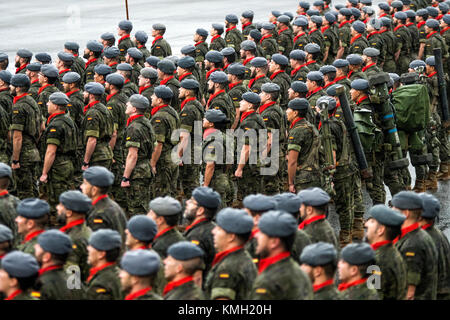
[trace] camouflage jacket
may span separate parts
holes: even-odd
[[[9,89],[1,89],[0,92],[0,107],[1,107],[6,111],[9,116],[9,118],[12,110],[13,101],[13,97],[10,93]]]
[[[15,219],[17,215],[16,210],[17,206],[20,201],[18,198],[8,193],[4,192],[0,194],[0,224],[4,225],[11,229],[13,233],[14,239],[16,239],[17,231],[17,226],[15,222]]]
[[[81,274],[81,278],[84,282],[86,280],[89,274],[89,266],[87,261],[88,253],[87,247],[92,230],[87,226],[85,221],[81,222],[83,223],[68,228],[62,227],[60,230],[64,232],[71,238],[72,244],[72,250],[67,259],[66,263],[64,267],[66,270],[71,266],[79,266]]]
[[[160,255],[161,259],[165,259],[167,256],[167,249],[173,244],[185,240],[181,233],[173,227],[170,227],[166,229],[159,232],[153,239],[152,248]]]
[[[118,231],[121,235],[123,240],[125,237],[125,232],[127,221],[125,214],[121,207],[117,203],[107,196],[105,197],[102,196],[93,201],[93,206],[91,210],[88,215],[87,224],[92,230],[92,231],[96,231],[100,229],[110,229]]]
[[[128,79],[126,79],[125,82],[124,86],[122,88],[121,93],[122,93],[128,98],[132,96],[134,94],[138,94],[139,89],[138,88],[136,84]]]
[[[192,276],[184,279],[179,280],[183,284],[176,284],[176,282],[168,283],[168,288],[170,285],[170,291],[167,291],[164,296],[164,300],[205,300],[204,294],[200,288],[192,281]],[[184,281],[191,279],[190,281],[184,283]]]
[[[220,52],[222,49],[226,47],[226,44],[224,39],[220,36],[216,38],[212,39],[209,48],[209,50],[215,50]]]
[[[172,55],[172,52],[171,47],[167,41],[161,37],[159,39],[155,39],[152,44],[151,49],[151,54],[152,56],[156,56],[161,59]]]
[[[280,95],[279,102],[282,109],[285,110],[287,107],[289,101],[288,94],[288,90],[290,87],[291,83],[291,79],[288,74],[284,71],[280,71],[282,72],[272,74],[270,77],[270,80],[280,86]]]
[[[301,81],[306,83],[307,75],[310,71],[310,69],[304,64],[297,68],[292,70],[290,74],[291,76],[292,82],[295,81]]]
[[[244,39],[244,38],[241,32],[236,27],[227,29],[226,32],[224,39],[227,47],[231,47],[235,49],[236,54],[240,54],[240,47],[241,43]]]
[[[38,100],[38,92],[41,87],[40,83],[39,82],[37,78],[36,80],[32,81],[31,84],[30,88],[28,92],[33,99],[37,102]]]
[[[235,107],[233,101],[229,95],[224,91],[223,92],[219,91],[216,95],[211,96],[209,100],[208,99],[207,109],[215,109],[220,110],[228,117],[226,118],[230,120],[230,127],[233,122],[234,122],[235,118]]]
[[[111,265],[108,265],[94,274],[88,278],[87,282],[86,297],[89,300],[123,300],[123,295],[121,290],[121,286],[119,278],[119,270],[115,263]]]
[[[300,33],[296,35],[293,39],[294,44],[293,46],[293,50],[298,50],[296,49],[303,50],[304,50],[304,46],[306,46],[306,44],[310,43],[309,36],[304,32],[300,32]]]
[[[357,38],[352,38],[350,42],[350,45],[348,54],[357,54],[362,55],[365,48],[369,47],[369,44],[366,38],[362,35],[361,35]]]
[[[116,93],[118,94],[110,95],[106,98],[107,102],[106,107],[111,113],[113,119],[114,125],[114,131],[117,131],[117,137],[113,152],[114,156],[114,160],[121,166],[125,160],[123,151],[124,131],[125,131],[126,119],[127,117],[125,113],[127,100],[128,100],[126,96],[120,92]]]
[[[94,73],[95,75],[94,69],[97,64],[103,64],[102,59],[98,58],[96,59],[90,60],[86,63],[84,72],[81,79],[83,84],[85,84],[89,82],[93,82],[94,80]]]
[[[73,296],[71,291],[67,285],[67,279],[64,271],[62,266],[53,266],[57,268],[55,269],[51,268],[50,270],[41,269],[39,278],[37,280],[32,293],[32,296],[39,298],[41,300],[72,300]]]
[[[241,99],[242,101],[242,94],[249,91],[247,87],[242,84],[242,82],[233,86],[230,86],[230,91],[229,89],[228,94],[232,100],[235,108],[239,108],[240,104]]]
[[[117,46],[119,50],[119,57],[120,61],[125,61],[125,57],[128,49],[135,46],[133,42],[130,38],[130,35],[128,34],[118,39]]]
[[[342,300],[342,296],[340,292],[334,283],[331,284],[323,286],[318,285],[318,286],[314,285],[313,287],[314,291],[314,300]]]
[[[260,41],[261,46],[265,54],[265,59],[270,60],[273,54],[275,54],[279,52],[278,45],[276,39],[271,35],[265,35]]]
[[[312,243],[323,242],[329,243],[333,244],[336,249],[338,249],[338,242],[334,231],[329,222],[324,218],[317,220],[311,222],[307,220],[300,224],[300,228],[310,236]]]
[[[270,80],[267,76],[263,75],[260,75],[250,80],[248,84],[248,88],[253,92],[258,94],[261,92],[261,88],[263,84],[270,82]]]
[[[297,230],[293,245],[291,249],[291,256],[296,262],[300,263],[300,256],[304,248],[308,245],[312,243],[309,235],[302,230]]]
[[[133,294],[129,294],[125,299],[126,300],[135,300],[139,301],[146,300],[162,300],[162,298],[158,293],[154,292],[153,288],[148,288],[149,290],[142,294],[139,291]]]
[[[171,163],[170,153],[172,149],[172,147],[176,145],[176,141],[172,141],[172,132],[180,127],[180,121],[178,113],[171,106],[167,106],[160,109],[154,114],[150,120],[154,130],[155,134],[155,138],[157,142],[163,143],[162,151],[160,158],[158,162],[164,162]]]
[[[369,289],[367,285],[367,279],[365,278],[360,280],[364,280],[363,283],[355,284],[350,286],[346,289],[345,290],[341,290],[341,295],[343,300],[379,300],[379,297],[377,292],[376,289]],[[357,283],[360,281],[356,282]]]
[[[67,105],[67,109],[69,112],[69,114],[73,121],[74,121],[78,128],[81,128],[82,123],[84,116],[83,110],[84,106],[84,100],[83,95],[79,89],[66,93],[70,100],[69,104]]]
[[[277,41],[278,45],[278,49],[280,53],[288,57],[293,48],[293,36],[292,31],[288,28],[283,29],[285,30],[279,30],[278,33],[279,33]]]
[[[28,253],[34,256],[35,251],[34,246],[37,242],[38,235],[44,232],[46,230],[37,230],[26,235],[24,239],[21,243],[17,245],[17,250],[19,250],[25,253]]]
[[[191,225],[191,227],[188,226],[183,234],[186,240],[191,242],[197,245],[202,248],[205,253],[204,257],[205,267],[204,273],[205,277],[211,266],[212,262],[216,253],[215,250],[213,238],[211,231],[215,227],[215,223],[211,221],[207,220],[202,221],[198,220],[200,221]]]
[[[49,100],[50,95],[56,92],[59,92],[58,88],[54,85],[47,84],[40,88],[38,92],[38,98],[37,102],[42,114],[45,118],[48,118],[47,104]]]

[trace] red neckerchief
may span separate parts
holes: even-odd
[[[85,106],[83,111],[84,113],[85,115],[87,111],[93,106],[98,103],[100,102],[97,100],[95,101],[94,101]]]
[[[137,47],[138,49],[145,48],[145,45],[138,45]]]
[[[194,222],[188,226],[186,227],[185,231],[187,231],[194,227],[196,225],[202,222],[207,221],[209,220],[206,218],[201,218],[203,219],[199,219],[199,220]]]
[[[202,43],[204,43],[204,41],[200,41],[196,43],[195,44],[194,46],[196,47]]]
[[[336,77],[335,79],[335,83],[337,83],[337,82],[342,80],[346,78],[346,76],[339,76],[341,77]]]
[[[156,36],[152,42],[152,47],[156,42],[157,41],[161,39],[163,39],[163,36],[158,36],[160,35]]]
[[[213,43],[216,39],[220,38],[220,35],[217,35],[211,38],[211,43]]]
[[[138,118],[143,117],[143,115],[141,114],[137,114],[139,115],[130,116],[127,121],[127,126],[126,124],[127,128],[134,120]]]
[[[251,111],[244,112],[241,116],[240,122],[242,123],[247,117],[253,113],[255,113],[255,110],[251,110]]]
[[[444,28],[440,31],[441,36],[442,35],[446,32],[444,31],[446,31],[450,29],[450,26],[448,26]]]
[[[167,82],[174,78],[174,76],[170,76],[165,79],[160,81],[160,85],[166,85]]]
[[[243,64],[244,66],[254,59],[256,57],[252,57],[245,59],[243,62]]]
[[[150,85],[146,86],[141,86],[139,89],[139,94],[143,94],[141,93],[152,86],[153,85]]]
[[[434,7],[438,7],[438,3],[435,3],[431,5]]]
[[[69,69],[64,69],[60,71],[59,70],[59,75],[60,75],[65,72],[69,72],[71,70]]]
[[[259,109],[259,114],[261,114],[264,110],[273,105],[277,102],[273,101],[270,101],[272,102],[269,102],[265,104],[260,106]]]
[[[36,231],[35,231],[27,235],[26,236],[24,240],[22,241],[22,245],[23,244],[31,240],[36,237],[40,234],[44,232],[46,230],[38,230]]]
[[[217,253],[214,258],[212,263],[212,267],[213,267],[231,253],[241,249],[244,247],[242,246],[235,246],[237,247]]]
[[[298,40],[297,39],[306,34],[305,32],[301,32],[301,33],[294,37],[293,41],[294,43]]]
[[[422,22],[418,22],[417,26],[419,30],[426,22],[427,21],[420,21]]]
[[[249,81],[249,83],[248,87],[251,88],[256,80],[260,79],[261,78],[265,77],[265,75],[260,75],[258,76],[257,76]]]
[[[163,296],[164,296],[169,292],[178,287],[186,283],[193,281],[193,276],[190,276],[186,277],[176,281],[172,281],[168,283],[165,287],[163,291]]]
[[[385,245],[393,243],[391,242],[393,241],[386,240],[384,241],[377,242],[371,245],[372,249],[375,250],[376,250],[381,247]]]
[[[260,44],[262,44],[263,40],[267,39],[268,38],[272,37],[272,34],[268,34],[264,36],[260,39]]]
[[[355,19],[354,18],[350,20],[349,21],[351,25],[354,21],[355,23]]]
[[[31,81],[31,84],[33,84],[39,81],[39,79],[34,79],[36,80]]]
[[[222,69],[218,68],[215,68],[211,69],[211,70],[207,72],[206,77],[208,80],[209,78],[209,77],[213,72],[219,70],[219,71]]]
[[[325,287],[333,284],[335,280],[331,279],[329,280],[328,280],[318,285],[313,285],[313,291],[316,292],[321,289]]]
[[[414,25],[414,23],[413,22],[409,22],[404,25],[407,27],[408,27],[412,25]]]
[[[142,246],[135,249],[131,249],[134,250],[146,250],[150,248],[150,245],[142,245]]]
[[[307,98],[321,90],[322,90],[322,87],[319,87],[313,90],[308,92],[306,98],[307,96]]]
[[[118,40],[118,46],[124,39],[129,38],[130,38],[130,35],[128,34],[123,36]]]
[[[426,75],[430,78],[434,76],[436,73],[437,75],[437,71],[435,71],[433,72],[428,75]]]
[[[318,30],[317,28],[313,28],[315,29],[311,29],[308,33],[308,35],[310,35],[314,32]]]
[[[379,34],[379,32],[378,31],[374,31],[370,33],[369,33],[366,38],[369,39],[372,35]]]
[[[237,26],[233,26],[231,27],[226,29],[226,33],[227,33],[232,30],[237,28],[235,27]]]
[[[248,240],[249,241],[254,238],[255,238],[256,234],[260,231],[258,228],[252,231],[250,236]]]
[[[119,92],[117,92],[107,95],[106,100],[108,102],[109,102],[111,98],[117,94]]]
[[[304,66],[307,66],[313,63],[316,63],[316,60],[311,60],[307,62],[306,62]]]
[[[12,300],[17,296],[22,293],[22,290],[19,289],[15,291],[10,295],[3,300]]]
[[[368,65],[362,68],[362,72],[364,72],[371,67],[376,65],[376,63],[374,62],[372,63],[371,63]]]
[[[77,89],[75,89],[71,91],[66,93],[66,95],[70,98],[71,95],[81,90]]]
[[[427,34],[426,38],[428,39],[433,35],[437,33],[437,31],[433,31],[431,32],[428,34]]]
[[[394,245],[396,243],[407,234],[413,231],[414,231],[419,228],[419,226],[418,222],[417,222],[408,227],[404,228],[401,229],[401,235],[399,236],[395,239],[393,241]]]
[[[367,24],[369,20],[369,18],[367,18],[362,22],[365,24]]]
[[[210,104],[214,98],[215,99],[219,94],[224,93],[225,93],[225,90],[221,90],[216,93],[212,94],[208,100],[207,104],[207,108],[209,108]]]
[[[46,125],[47,123],[47,127],[48,126],[51,120],[55,117],[59,115],[63,115],[66,113],[64,112],[60,112],[52,114],[48,117],[47,121]]]
[[[423,228],[421,229],[426,230],[432,226],[434,225],[431,223],[427,224],[426,224],[421,227]]]
[[[353,70],[349,71],[349,72],[347,76],[347,78],[350,78],[353,72]]]
[[[270,80],[272,80],[279,74],[285,72],[284,70],[281,70],[277,71],[270,76]]]
[[[145,288],[140,290],[126,296],[124,300],[134,300],[144,295],[148,292],[152,290],[152,287],[147,287]]]
[[[247,23],[242,24],[242,30],[243,32],[246,27],[251,25],[251,22],[247,22]]]
[[[279,35],[284,31],[289,29],[290,28],[286,27],[285,28],[278,30],[278,35]]]
[[[300,117],[296,119],[291,123],[290,128],[291,130],[293,128],[295,124],[301,120],[305,119],[302,117]]]
[[[90,269],[89,273],[89,277],[87,279],[88,284],[92,278],[95,274],[104,269],[110,266],[115,264],[115,262],[108,262],[98,267],[92,268]]]
[[[213,128],[210,128],[206,129],[203,133],[203,139],[205,139],[211,134],[217,131],[217,129]]]
[[[378,31],[379,34],[382,34],[388,31],[389,30],[386,29]]]
[[[108,195],[104,194],[106,195],[102,195],[96,198],[96,199],[92,201],[92,205],[95,206],[99,201],[108,197]]]
[[[85,69],[86,68],[92,63],[98,60],[97,58],[93,58],[93,59],[88,60],[85,65]]]
[[[399,25],[398,26],[394,28],[394,32],[398,30],[400,28],[405,26],[406,25],[401,24]]]
[[[130,79],[125,79],[124,84],[128,84],[126,83],[130,82]]]
[[[164,229],[156,234],[153,240],[154,241],[158,238],[171,230],[175,228],[175,226],[171,226],[173,227],[169,227]]]
[[[67,224],[59,229],[61,232],[65,232],[70,229],[76,226],[83,224],[85,221],[85,219],[83,218],[79,219],[78,219]]]
[[[349,283],[342,283],[338,286],[338,290],[341,291],[347,290],[349,288],[357,285],[362,284],[367,281],[367,278],[363,278]]]
[[[387,13],[383,13],[378,17],[381,18],[387,16]]]
[[[55,270],[58,269],[62,269],[62,266],[60,265],[52,265],[54,266],[50,266],[45,268],[41,268],[39,271],[39,276],[40,276],[45,273],[49,271]]]
[[[290,256],[290,252],[286,251],[272,257],[261,259],[258,266],[258,272],[261,273],[271,265],[278,262],[283,259],[287,258]]]
[[[323,87],[323,89],[325,89],[330,86],[335,84],[336,83],[336,79],[332,81],[327,84],[326,83]]]
[[[351,39],[350,44],[353,44],[353,42],[362,37],[362,34],[359,34],[355,36]]]
[[[196,100],[196,97],[192,97],[190,98],[184,99],[181,104],[180,109],[180,111],[183,110],[184,107],[188,102]]]
[[[15,104],[22,98],[28,95],[28,93],[25,93],[19,96],[14,97],[13,100],[13,104]]]
[[[352,21],[348,20],[345,20],[347,21],[342,22],[339,24],[339,28],[341,28],[346,24],[350,23]]]
[[[38,91],[38,95],[40,95],[44,89],[50,86],[53,86],[50,84],[45,84],[44,86],[40,87]]]
[[[113,65],[118,65],[118,62],[113,62],[108,65],[111,67],[115,66]]]
[[[1,192],[0,191],[0,196],[3,196],[8,194],[10,193],[6,190],[5,190]]]
[[[364,96],[362,97],[357,101],[356,102],[357,106],[358,105],[364,101],[364,100],[368,99],[368,96]]]
[[[331,27],[328,25],[327,26],[323,26],[321,29],[322,34],[323,33],[328,29]]]
[[[435,19],[437,20],[441,20],[443,18],[443,14],[439,14]]]
[[[309,219],[304,221],[299,225],[298,229],[302,229],[306,226],[312,223],[313,222],[321,220],[323,220],[327,217],[324,215],[318,215],[320,216],[315,216]]]
[[[301,65],[295,69],[291,71],[291,77],[295,75],[300,69],[306,66],[306,63]]]
[[[181,82],[184,78],[190,75],[193,75],[191,74],[193,73],[190,72],[186,73],[179,77],[179,81]]]
[[[23,65],[16,69],[16,74],[20,72],[22,70],[27,67],[28,63],[24,65]]]
[[[235,83],[231,83],[228,85],[229,89],[230,90],[236,86],[242,83],[244,81],[239,81]]]
[[[223,67],[223,71],[227,70],[228,66],[229,68],[230,63],[228,63]]]
[[[157,112],[163,108],[168,106],[168,104],[164,104],[166,105],[160,105],[162,106],[155,107],[151,110],[151,114],[152,116],[157,113]]]

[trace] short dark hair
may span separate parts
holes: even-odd
[[[49,214],[44,214],[43,216],[35,219],[30,219],[33,220],[35,222],[38,228],[42,228],[42,229],[46,227],[49,219]]]
[[[285,250],[290,252],[292,249],[295,241],[296,233],[295,231],[293,234],[285,237],[279,237],[285,249]]]
[[[109,84],[113,86],[118,90],[121,90],[122,89],[124,85],[122,84]]]
[[[95,97],[95,99],[99,101],[101,99],[102,95],[91,94]],[[99,188],[101,192],[106,189],[109,190],[109,187],[98,187],[97,185],[97,188]],[[107,192],[103,193],[101,194],[105,194],[108,192],[106,191]]]
[[[270,95],[271,99],[271,101],[277,101],[280,95],[280,92],[278,91],[276,92],[266,93]]]
[[[178,224],[179,216],[181,214],[177,214],[173,215],[167,216],[162,216],[164,219],[167,225],[172,226],[176,226]]]
[[[336,77],[336,72],[332,71],[334,72],[330,72],[323,76],[327,76],[330,82],[331,82],[332,80],[333,82]]]
[[[401,226],[396,226],[398,227],[392,226],[386,226],[385,224],[385,228],[386,232],[385,233],[387,240],[392,241],[396,238],[401,234]]]
[[[199,257],[197,257],[192,259],[184,261],[180,261],[183,266],[184,272],[189,275],[193,275],[197,270],[201,270],[203,268],[204,262],[203,264],[203,259]]]
[[[320,266],[324,269],[324,272],[327,278],[334,278],[337,267],[337,261],[333,261],[333,262]]]
[[[26,291],[34,286],[36,281],[38,277],[38,273],[35,274],[35,275],[28,277],[24,277],[18,278],[20,277],[14,277],[10,275],[9,274],[10,278],[15,278],[17,279],[20,290],[25,291]]]
[[[106,251],[105,260],[106,258],[107,262],[116,262],[119,257],[121,252],[121,248],[116,248]]]
[[[239,240],[242,245],[245,245],[243,244],[247,243],[248,239],[250,238],[251,232],[247,232],[249,233],[240,234],[236,234],[237,239]]]
[[[107,46],[110,47],[114,46],[115,42],[115,39],[108,39],[107,41],[106,39]],[[128,33],[129,35],[129,32]]]
[[[132,73],[132,71],[129,71],[121,70],[123,73],[124,78],[127,79],[131,79]]]
[[[303,118],[308,114],[308,110],[294,110],[298,112],[298,116]]]
[[[328,204],[326,204],[319,206],[315,206],[313,207],[316,213],[321,214],[327,214],[328,212]]]
[[[0,189],[4,189],[5,190],[9,187],[10,183],[10,178],[8,177],[1,177],[0,180]]]
[[[324,80],[322,79],[318,80],[312,80],[310,81],[315,82],[318,87],[323,87],[324,84]]]
[[[220,68],[223,69],[224,65],[223,60],[219,62],[213,62],[213,63],[216,68]]]
[[[225,56],[224,56],[230,64],[236,61],[236,55],[234,52],[233,54]]]
[[[213,220],[218,210],[218,208],[213,209],[213,208],[202,207],[204,208],[204,213],[207,219],[212,220]]]
[[[51,253],[52,258],[53,262],[57,265],[64,265],[68,259],[69,253],[63,254],[57,254]]]
[[[170,104],[172,102],[172,98],[167,99],[161,98],[163,100],[164,104]]]
[[[101,56],[102,52],[96,52],[92,51],[94,55],[95,58],[99,58]]]
[[[357,265],[359,272],[362,278],[366,278],[367,276],[367,271],[368,267],[376,264],[376,261],[374,260],[372,260],[367,263],[361,265]]]
[[[46,76],[48,83],[53,85],[58,79],[57,77],[48,77]]]

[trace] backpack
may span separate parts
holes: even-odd
[[[392,93],[392,100],[395,110],[397,123],[397,127],[401,130],[408,132],[415,132],[426,128],[430,118],[430,101],[428,92],[426,86],[421,84],[402,85]]]

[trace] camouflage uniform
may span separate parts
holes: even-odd
[[[118,267],[114,264],[112,264],[94,274],[92,277],[88,278],[86,283],[87,287],[86,292],[86,298],[89,300],[122,300],[123,298],[119,276],[119,271]]]
[[[229,127],[234,122],[236,109],[232,99],[231,98],[225,91],[220,91],[215,94],[211,96],[207,103],[206,110],[210,109],[214,109],[221,110],[227,117],[230,121]]]
[[[224,39],[220,36],[216,37],[213,37],[211,40],[211,42],[209,48],[210,52],[212,50],[215,50],[220,52],[222,49],[226,47],[226,44]]]
[[[325,40],[320,30],[318,29],[312,29],[314,30],[310,30],[308,34],[310,39],[311,43],[315,43],[319,45],[321,49],[321,52],[319,56],[319,59],[323,59],[323,57],[325,46]]]
[[[38,98],[37,102],[39,107],[41,110],[41,114],[46,118],[48,118],[47,105],[49,98],[51,94],[59,91],[57,87],[53,85],[49,84],[48,84],[41,87],[38,92]]]
[[[376,289],[369,289],[367,285],[366,281],[364,281],[364,282],[360,284],[354,285],[346,289],[341,291],[341,295],[343,300],[379,300],[379,297]],[[367,279],[363,279],[361,280],[366,280]]]
[[[293,46],[293,50],[300,49],[298,50],[303,50],[305,45],[309,43],[310,43],[309,37],[305,32],[301,32],[293,38],[294,45]]]
[[[245,25],[242,25],[242,33],[245,39],[243,40],[247,40],[249,33],[250,35],[251,30],[255,30],[256,28],[257,27],[253,24],[249,22]]]
[[[394,34],[396,38],[396,48],[395,52],[400,51],[399,60],[396,62],[397,66],[397,74],[401,75],[407,71],[409,66],[411,50],[411,36],[407,28],[403,25],[394,28]]]
[[[314,291],[314,295],[313,299],[316,300],[342,300],[342,298],[341,294],[337,289],[336,285],[335,284],[331,284],[316,289],[316,286],[313,286]]]
[[[351,37],[350,22],[350,21],[346,20],[348,21],[343,22],[339,25],[338,34],[340,42],[340,46],[344,47],[344,52],[341,58],[345,58],[349,53],[349,49]]]
[[[31,84],[30,88],[28,92],[31,96],[37,103],[38,100],[38,93],[41,86],[37,78],[36,80],[32,81]]]
[[[395,55],[397,46],[396,41],[397,43],[397,39],[391,30],[387,30],[385,31],[380,31],[379,35],[383,41],[385,46],[385,54],[383,66],[383,72],[394,73],[396,70]]]
[[[369,47],[369,44],[366,38],[361,34],[358,35],[351,39],[348,53],[351,54],[357,54],[362,55],[365,48]]]
[[[278,40],[277,38],[278,48],[279,52],[285,56],[288,57],[293,48],[293,35],[291,30],[287,27],[285,29],[279,30],[278,31]]]
[[[11,123],[11,118],[10,114],[13,114],[10,112],[5,111],[1,106],[0,108],[0,162],[7,163],[9,163],[11,156],[11,145],[9,141],[8,140],[8,135]]]
[[[310,236],[304,231],[299,229],[296,232],[293,245],[290,252],[293,260],[300,264],[300,256],[306,246],[312,244]]]
[[[19,250],[25,253],[28,253],[34,256],[35,252],[34,246],[37,244],[37,239],[39,234],[45,231],[46,230],[38,230],[36,231],[31,233],[25,236],[25,238],[21,243],[17,245],[17,250]],[[28,239],[26,238],[29,237]]]
[[[273,37],[272,35],[267,35],[263,37],[262,37],[260,41],[260,43],[265,54],[265,59],[270,60],[273,54],[275,54],[279,52],[278,45],[276,41]]]
[[[173,244],[185,240],[181,233],[173,227],[170,227],[160,232],[153,238],[152,248],[160,255],[161,259],[165,259],[167,256],[167,249]]]
[[[4,225],[11,229],[13,233],[14,238],[16,241],[17,233],[17,226],[15,222],[15,219],[17,215],[16,210],[18,204],[20,200],[14,196],[8,193],[0,195],[0,224]]]
[[[70,102],[67,106],[67,109],[70,116],[77,126],[77,128],[81,128],[82,123],[84,116],[83,112],[84,104],[84,100],[82,92],[78,89],[75,90],[70,92],[65,93],[70,98]]]
[[[119,60],[122,62],[126,61],[125,60],[125,57],[128,49],[135,46],[133,42],[130,38],[130,34],[127,34],[118,39],[117,46],[120,52],[119,56]]]
[[[329,222],[324,217],[318,220],[310,221],[307,220],[300,224],[299,228],[308,234],[311,240],[311,243],[323,242],[330,243],[338,250],[338,242],[334,231]]]
[[[130,95],[137,94],[139,90],[136,84],[128,79],[126,79],[123,87],[121,91],[121,93],[127,96],[127,98],[128,98],[132,96]]]
[[[410,33],[412,42],[411,43],[411,60],[415,60],[417,57],[417,56],[419,49],[419,31],[417,27],[414,23],[410,22],[405,25],[408,30]]]
[[[171,101],[171,105],[173,109],[178,112],[180,111],[180,102],[178,97],[179,95],[180,82],[173,76],[172,76],[165,80],[160,82],[160,85],[165,85],[171,89],[173,93],[173,97]]]
[[[280,95],[279,102],[282,109],[285,110],[287,107],[289,101],[288,96],[288,90],[290,87],[291,83],[291,79],[288,74],[284,71],[280,71],[280,72],[275,73],[270,76],[270,80],[280,86]]]
[[[13,103],[13,97],[10,92],[8,88],[4,88],[6,89],[0,89],[0,105],[8,115],[11,114]]]
[[[249,90],[253,92],[258,94],[261,92],[261,88],[264,83],[266,83],[270,82],[270,79],[266,76],[264,75],[260,75],[250,80],[250,81],[248,85]]]
[[[295,69],[294,68],[291,72],[291,77],[292,81],[290,82],[297,81],[301,81],[306,83],[307,75],[310,71],[310,69],[304,64]]]
[[[373,32],[368,34],[367,37],[369,47],[372,47],[378,49],[380,53],[378,57],[377,63],[381,65],[382,64],[383,64],[386,58],[386,52],[387,48],[386,47],[386,43],[379,31],[375,31]]]
[[[69,300],[73,299],[72,290],[68,289],[67,284],[67,280],[66,275],[62,268],[63,267],[59,265],[57,269],[49,270],[39,275],[39,277],[36,282],[32,295],[39,298],[41,300]]]
[[[244,38],[241,32],[235,26],[230,28],[229,27],[226,31],[225,38],[226,45],[227,47],[231,47],[235,49],[236,54],[240,55],[240,45]]]
[[[101,64],[102,62],[103,61],[99,58],[97,58],[88,61],[85,66],[85,69],[81,79],[82,80],[82,84],[85,84],[89,82],[93,82],[94,80],[94,73],[95,75],[94,69],[97,64]]]
[[[330,65],[334,62],[339,46],[339,39],[337,34],[334,28],[333,27],[329,27],[322,31],[324,39],[324,47],[329,49],[328,50],[328,57],[326,61],[325,60],[325,64],[330,64]]]
[[[239,108],[240,106],[240,102],[242,99],[242,94],[249,91],[248,88],[244,85],[242,81],[234,85],[229,85],[229,89],[228,94],[232,101],[235,109]]]
[[[125,237],[125,232],[127,220],[125,215],[121,207],[107,196],[100,199],[93,200],[93,207],[89,213],[87,221],[87,225],[92,231],[96,231],[100,229],[110,229],[118,231],[121,235],[123,240]]]
[[[171,47],[167,41],[161,37],[157,37],[153,40],[151,48],[151,55],[157,57],[161,59],[172,55],[172,52]]]
[[[191,280],[184,283],[176,286],[169,291],[166,292],[164,296],[164,300],[205,300],[204,294],[200,288]]]

